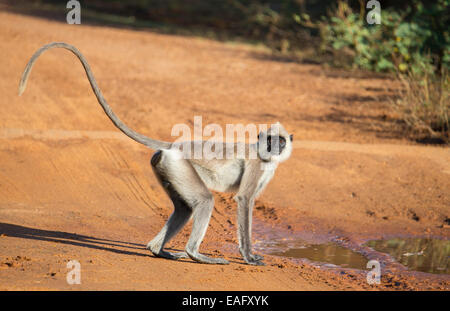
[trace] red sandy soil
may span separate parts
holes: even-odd
[[[212,256],[222,256],[232,262],[226,266],[198,264],[190,260],[172,261],[153,257],[145,248],[146,243],[157,233],[171,213],[171,204],[151,171],[149,160],[153,152],[129,139],[114,127],[98,105],[79,62],[71,53],[61,50],[50,50],[37,61],[23,97],[17,95],[18,81],[26,63],[37,48],[49,42],[62,41],[75,45],[87,58],[106,98],[120,118],[131,127],[151,137],[170,141],[173,124],[185,123],[192,127],[194,115],[202,115],[204,124],[250,123],[269,124],[279,120],[295,137],[295,148],[291,158],[280,166],[276,175],[258,201],[255,210],[255,223],[286,235],[306,234],[314,238],[333,239],[345,245],[358,247],[367,239],[394,236],[450,237],[450,232],[445,220],[450,216],[450,153],[447,147],[418,145],[401,137],[387,104],[387,96],[395,90],[395,83],[387,78],[367,77],[326,69],[320,66],[275,60],[263,48],[242,44],[224,43],[192,37],[157,34],[153,32],[85,25],[76,26],[4,11],[0,13],[0,107],[0,290],[373,290],[450,289],[449,276],[407,272],[394,265],[382,273],[381,285],[367,285],[364,273],[354,270],[321,268],[306,262],[297,262],[265,254],[266,267],[245,266],[237,251],[235,205],[231,194],[215,194],[216,206],[201,251]],[[81,285],[68,285],[66,281],[66,262],[77,259],[81,264]],[[190,231],[190,224],[168,245],[175,249],[183,249]],[[268,239],[262,232],[255,234],[254,239]]]

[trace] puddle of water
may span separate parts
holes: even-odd
[[[280,249],[288,249],[284,251],[275,251],[270,254],[286,257],[305,259],[308,259],[309,261],[326,263],[346,268],[352,268],[365,270],[368,260],[364,256],[349,249],[339,246],[334,243],[311,245],[306,244],[299,246],[291,246],[285,243],[280,243],[272,245],[272,247]]]
[[[401,239],[379,240],[368,241],[365,245],[371,247],[377,251],[387,253],[393,257],[398,262],[412,270],[430,273],[441,274],[450,274],[450,268],[449,264],[450,254],[450,241],[436,239],[413,238],[409,239]]]

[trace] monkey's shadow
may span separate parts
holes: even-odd
[[[0,235],[11,237],[50,242],[71,245],[75,246],[107,251],[119,254],[143,257],[157,258],[150,253],[143,244],[106,239],[71,233],[60,231],[45,230],[27,227],[19,225],[0,222]],[[179,262],[194,263],[198,263],[187,259],[180,259]],[[175,251],[181,251],[173,248],[167,248],[168,250]],[[141,250],[148,253],[141,253],[132,250]],[[125,248],[123,249],[118,249],[117,247]]]

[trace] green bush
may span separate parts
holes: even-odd
[[[434,3],[426,5],[419,1],[413,1],[413,5],[409,7],[401,13],[391,9],[381,9],[381,24],[369,25],[365,19],[365,14],[357,13],[344,1],[339,1],[335,10],[326,18],[314,25],[320,29],[322,41],[322,51],[331,52],[335,55],[342,53],[347,55],[353,67],[381,72],[396,71],[403,72],[412,71],[416,73],[425,70],[430,72],[434,71],[438,72],[444,65],[447,69],[450,65],[450,34],[448,28],[449,20],[448,13],[450,0],[439,0]],[[301,24],[305,24],[305,19],[295,14],[294,18]]]
[[[329,12],[328,17],[323,17],[321,21],[312,23],[307,15],[294,15],[294,20],[303,26],[315,27],[320,30],[321,40],[321,51],[332,55],[332,63],[336,65],[349,65],[356,68],[380,72],[394,72],[400,82],[401,87],[398,92],[398,99],[392,102],[393,106],[397,111],[409,130],[421,138],[437,138],[443,141],[449,142],[449,113],[450,109],[449,82],[450,53],[449,14],[450,0],[439,0],[427,5],[420,1],[416,1],[401,13],[393,9],[381,9],[381,23],[370,25],[366,22],[364,8],[356,14],[346,1],[339,1],[335,9]],[[361,5],[365,5],[365,1],[360,1]]]

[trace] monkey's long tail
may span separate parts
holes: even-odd
[[[75,54],[81,62],[84,68],[93,91],[100,105],[116,127],[129,137],[138,142],[155,150],[162,149],[169,149],[173,145],[169,142],[165,142],[152,139],[136,132],[124,124],[115,114],[104,98],[99,88],[88,63],[78,49],[71,45],[60,42],[54,42],[44,46],[37,50],[28,63],[23,73],[19,86],[19,97],[25,90],[29,75],[34,64],[37,59],[43,52],[52,48],[64,48]]]

